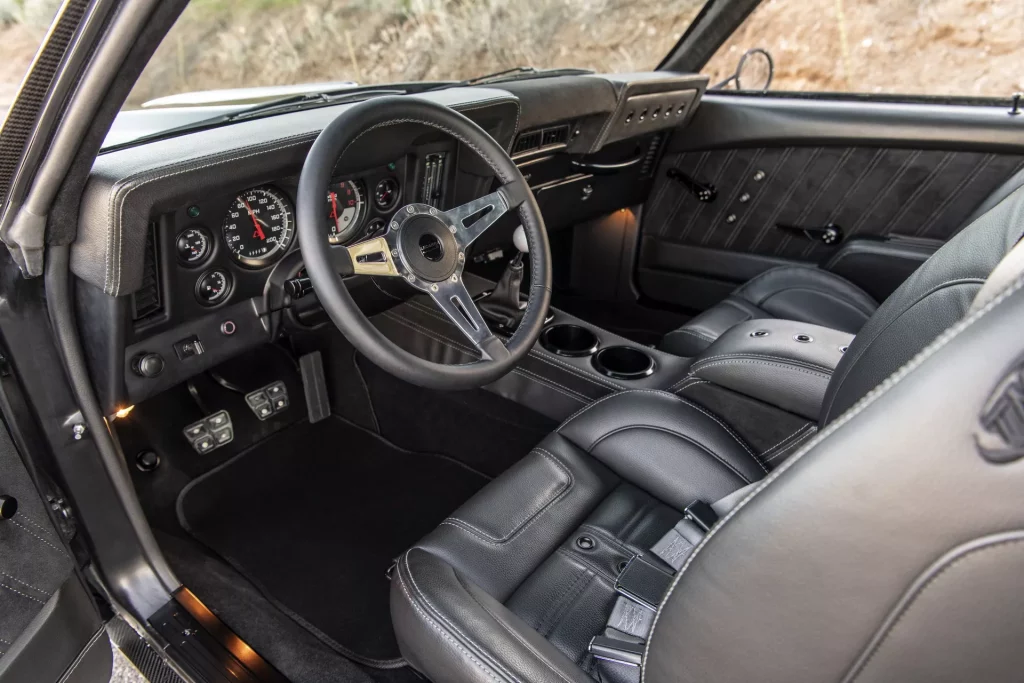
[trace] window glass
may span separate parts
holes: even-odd
[[[1008,98],[1015,91],[1024,90],[1024,4],[1021,0],[765,0],[711,59],[705,70],[714,85],[731,76],[743,52],[756,47],[766,49],[774,60],[774,77],[769,90]],[[741,82],[744,89],[757,89]]]
[[[128,100],[129,109],[153,99],[176,93],[317,82],[353,81],[362,85],[412,81],[461,80],[518,66],[587,68],[602,72],[652,70],[671,49],[702,7],[704,0],[307,0],[193,0],[160,46]]]

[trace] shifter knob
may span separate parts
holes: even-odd
[[[520,224],[515,230],[513,236],[513,245],[522,253],[529,253],[529,247],[524,228]]]

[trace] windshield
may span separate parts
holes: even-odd
[[[299,91],[343,88],[347,86],[427,81],[459,81],[520,66],[532,66],[540,69],[574,67],[603,72],[623,72],[653,69],[673,47],[703,5],[705,0],[306,0],[192,0],[160,46],[127,100],[125,108],[209,105],[279,97]],[[263,86],[310,86],[266,91]],[[203,95],[169,96],[214,90]]]

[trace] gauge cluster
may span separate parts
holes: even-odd
[[[299,249],[294,202],[298,179],[293,177],[253,186],[234,193],[210,198],[181,208],[166,219],[173,243],[174,280],[185,280],[174,288],[183,294],[187,285],[195,305],[202,309],[216,308],[228,302],[261,294],[270,272],[287,253]],[[391,215],[402,203],[407,163],[402,159],[376,169],[352,176],[333,179],[324,196],[323,237],[333,244],[351,244],[383,233]]]

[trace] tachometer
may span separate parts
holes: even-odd
[[[223,232],[228,249],[234,257],[245,265],[259,267],[284,254],[291,243],[295,233],[293,213],[288,201],[278,190],[267,187],[249,189],[235,198],[223,224]]]
[[[328,221],[328,232],[329,242],[333,244],[342,244],[348,242],[357,234],[365,216],[365,206],[362,187],[356,181],[343,181],[329,186],[327,197]]]

